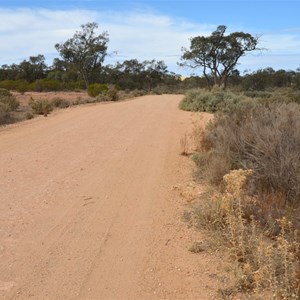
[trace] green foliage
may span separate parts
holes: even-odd
[[[192,111],[211,112],[221,111],[224,112],[229,112],[235,108],[240,102],[247,101],[246,97],[242,95],[238,95],[232,92],[215,87],[210,91],[203,89],[195,89],[188,92],[187,93],[184,99],[180,102],[179,107],[184,110]]]
[[[31,84],[30,84],[25,80],[2,80],[4,81],[0,81],[0,88],[4,88],[4,89],[17,91],[21,93],[24,93],[30,90],[31,90]]]
[[[98,96],[98,95],[108,91],[109,89],[107,85],[106,84],[102,84],[96,83],[94,84],[92,84],[88,86],[88,94],[90,97],[94,97]]]
[[[40,99],[34,100],[36,99],[31,98],[29,102],[29,106],[30,106],[34,114],[41,114],[46,115],[50,113],[53,109],[53,107],[49,101],[44,99]]]
[[[44,55],[39,55],[35,56],[31,56],[30,55],[29,60],[25,60],[18,65],[18,69],[19,75],[18,73],[18,78],[26,81],[30,83],[36,81],[34,80],[40,79],[46,77],[47,67],[46,62],[45,64],[45,59]]]
[[[109,40],[107,31],[97,36],[95,32],[98,27],[98,24],[93,22],[81,26],[81,31],[77,31],[72,38],[68,39],[66,42],[54,45],[57,51],[58,51],[63,60],[59,64],[63,66],[69,71],[78,71],[88,87],[89,83],[94,81],[95,74],[99,73],[101,69],[102,64],[107,54],[107,44]]]
[[[61,82],[59,80],[44,78],[46,79],[41,79],[37,80],[33,83],[32,88],[33,90],[39,92],[58,91],[63,90],[63,86]]]
[[[226,26],[220,25],[209,37],[202,36],[198,36],[191,39],[190,49],[182,49],[184,53],[181,58],[182,62],[181,66],[186,66],[194,68],[199,68],[200,66],[203,70],[203,74],[207,80],[208,85],[209,81],[207,70],[209,70],[213,77],[213,83],[216,85],[222,85],[226,86],[228,77],[234,74],[236,65],[239,59],[247,53],[256,50],[258,42],[258,38],[252,36],[251,34],[242,32],[234,32],[226,36],[225,37]]]

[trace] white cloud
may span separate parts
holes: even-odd
[[[62,42],[71,37],[81,24],[96,21],[99,25],[99,32],[108,31],[110,39],[109,46],[109,52],[117,51],[118,55],[108,59],[106,63],[112,63],[126,59],[136,58],[140,60],[151,59],[164,60],[172,71],[185,73],[188,71],[179,69],[176,65],[180,58],[182,46],[188,47],[190,37],[198,35],[208,35],[216,28],[216,24],[199,24],[190,22],[186,20],[155,13],[137,12],[118,12],[108,11],[98,12],[90,10],[73,10],[23,9],[12,10],[0,9],[0,36],[1,40],[0,55],[0,65],[5,64],[18,63],[32,55],[44,54],[50,64],[53,58],[58,56],[54,46],[57,42]],[[272,67],[272,61],[277,63],[281,60],[284,65],[292,61],[292,57],[287,58],[286,54],[293,55],[299,53],[300,39],[298,32],[283,32],[279,34],[270,34],[262,37],[263,46],[271,50],[260,56],[250,56],[242,59],[245,67],[241,64],[240,69],[250,68],[256,70],[264,57]],[[284,59],[272,58],[269,53],[279,55],[283,54]],[[235,31],[235,28],[230,28],[230,31]],[[295,69],[300,63],[295,63]]]

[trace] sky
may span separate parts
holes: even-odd
[[[108,51],[111,55],[106,59],[105,64],[114,64],[128,59],[149,60],[153,59],[162,60],[166,63],[170,71],[185,75],[197,74],[200,70],[190,70],[178,66],[182,52],[181,47],[189,48],[190,38],[201,35],[209,35],[220,25],[227,25],[227,33],[238,31],[246,32],[259,37],[259,47],[265,49],[247,55],[239,61],[238,69],[242,72],[252,72],[262,68],[271,67],[275,69],[296,70],[300,65],[300,0],[161,0],[112,0],[108,1],[102,0],[0,0],[0,65],[6,64],[19,63],[30,56],[41,54],[45,55],[47,63],[51,65],[55,57],[59,56],[53,45],[63,42],[72,37],[75,32],[80,29],[80,25],[90,22],[99,23],[98,34],[107,31],[109,35]]]

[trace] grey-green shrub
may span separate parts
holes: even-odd
[[[53,109],[53,107],[49,101],[45,99],[40,99],[34,100],[32,97],[29,102],[29,106],[30,106],[34,114],[41,114],[46,115],[50,113]]]
[[[204,89],[196,89],[189,91],[181,102],[180,101],[179,107],[184,110],[192,111],[211,112],[221,111],[226,112],[230,112],[240,102],[245,101],[250,99],[241,94],[237,94],[227,90],[224,90],[218,87],[214,87],[211,91]]]
[[[282,193],[288,201],[300,201],[300,105],[293,103],[273,103],[266,105],[258,103],[254,105],[237,106],[235,110],[228,114],[216,115],[214,120],[204,135],[199,138],[205,146],[208,160],[205,170],[208,170],[206,176],[211,182],[220,183],[223,176],[231,170],[236,169],[252,169],[254,172],[252,176],[254,183],[255,190],[265,191],[268,193]],[[195,161],[201,165],[201,160],[199,156]]]
[[[51,100],[51,104],[53,107],[60,108],[66,108],[70,106],[71,105],[69,101],[61,98],[59,97],[55,97]]]

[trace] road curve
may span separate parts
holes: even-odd
[[[187,158],[180,156],[180,137],[191,129],[191,115],[176,108],[182,96],[174,95],[148,96],[124,102],[76,107],[16,125],[0,129],[0,299],[201,299],[208,299],[210,279],[202,287],[199,280],[203,280],[193,257],[187,250],[185,226],[178,215],[179,198],[174,186],[185,180],[188,168]]]

